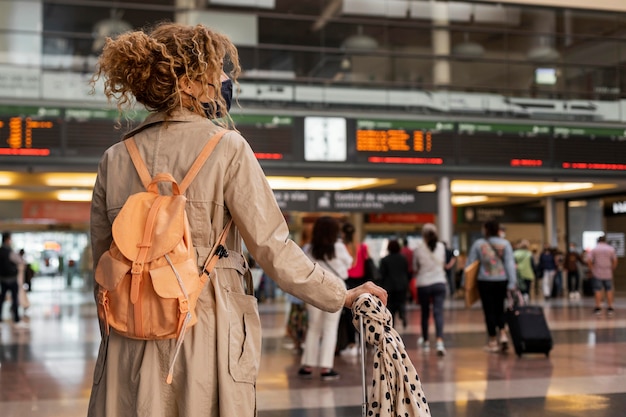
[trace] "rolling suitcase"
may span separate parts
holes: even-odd
[[[520,303],[510,306],[505,313],[507,323],[516,354],[520,357],[526,353],[542,353],[548,356],[553,346],[553,341],[551,333],[546,320],[542,306],[524,305]]]

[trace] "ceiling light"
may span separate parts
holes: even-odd
[[[582,207],[586,207],[587,205],[587,201],[583,200],[579,200],[575,201],[569,201],[568,203],[568,207],[573,208]]]
[[[48,173],[42,175],[43,183],[48,186],[55,187],[88,187],[90,188],[94,186],[97,174],[93,173]]]
[[[451,196],[451,204],[454,206],[460,206],[470,204],[474,204],[488,201],[490,199],[486,196],[474,196],[461,195],[457,196]]]
[[[92,192],[87,190],[64,190],[56,192],[57,199],[60,201],[91,201],[92,197]]]
[[[560,59],[560,53],[552,47],[547,45],[539,45],[532,48],[528,51],[527,56],[528,60],[538,62],[556,61]]]
[[[611,188],[615,185],[607,184],[595,184],[587,182],[582,183],[550,182],[530,182],[508,181],[478,181],[456,180],[451,183],[451,191],[455,194],[494,194],[509,195],[532,196],[540,196],[565,192],[581,191],[596,188]]]
[[[416,189],[419,192],[434,192],[438,189],[437,188],[436,184],[432,183],[433,184],[428,184],[417,186]]]
[[[457,56],[469,58],[478,58],[483,56],[485,52],[485,48],[480,44],[476,42],[469,40],[469,34],[464,32],[464,38],[463,42],[455,45],[452,49],[452,54]]]
[[[3,189],[5,190],[0,190],[0,200],[16,200],[20,199],[21,195],[20,191],[15,190]]]
[[[378,48],[378,41],[372,37],[367,35],[363,34],[363,26],[358,26],[357,30],[357,34],[352,35],[345,39],[341,46],[342,49],[365,50],[374,50]]]
[[[364,188],[383,186],[396,183],[395,179],[362,178],[338,177],[271,177],[267,177],[272,189],[277,190],[342,190]]]
[[[7,186],[13,184],[15,174],[10,172],[0,172],[0,186]]]

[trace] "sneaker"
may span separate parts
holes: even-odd
[[[418,339],[418,348],[423,348],[421,349],[425,352],[428,352],[430,349],[430,345],[428,341],[429,340],[424,340],[423,336]]]
[[[500,352],[500,347],[497,341],[493,340],[495,341],[491,341],[485,346],[484,346],[483,350],[490,353],[496,353]]]
[[[340,355],[343,356],[358,356],[359,354],[359,350],[358,346],[354,345],[350,347],[346,347],[344,350],[340,351]]]
[[[446,352],[446,350],[443,341],[437,341],[436,343],[436,347],[437,355],[441,357],[445,356]]]
[[[23,321],[21,321],[13,324],[13,328],[16,330],[27,330],[30,328],[29,324]]]
[[[304,367],[301,367],[298,372],[298,376],[304,379],[311,379],[312,377],[312,370],[308,369]]]
[[[593,311],[593,314],[597,316],[600,316],[602,313],[602,309],[599,307],[595,307]]]
[[[614,309],[611,307],[610,306],[607,310],[607,316],[612,317],[614,314]]]
[[[339,374],[332,369],[331,369],[326,372],[321,373],[321,379],[324,381],[336,380],[340,378]]]
[[[499,340],[500,348],[502,352],[506,352],[508,349],[509,341],[507,335],[504,333],[502,333]]]

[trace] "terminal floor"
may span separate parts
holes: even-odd
[[[518,358],[514,353],[496,354],[484,352],[485,332],[481,308],[465,309],[458,300],[447,302],[445,314],[445,337],[447,355],[442,358],[436,356],[434,349],[427,353],[416,348],[419,331],[419,307],[410,305],[408,327],[398,329],[421,379],[434,417],[540,417],[590,416],[599,417],[626,417],[626,297],[617,297],[615,317],[593,317],[591,298],[574,301],[563,299],[535,302],[543,306],[556,344],[549,357],[542,355],[528,355]],[[32,305],[28,311],[29,330],[15,330],[8,321],[9,311],[6,303],[0,331],[0,417],[53,416],[75,417],[85,416],[99,337],[95,308],[90,294],[79,289],[62,289],[63,281],[52,280],[40,282],[29,295]],[[336,356],[335,368],[342,375],[337,381],[303,380],[296,377],[300,357],[292,348],[284,332],[286,304],[280,300],[259,304],[264,333],[262,363],[257,384],[259,417],[343,417],[360,415],[362,401],[359,363],[356,357]]]

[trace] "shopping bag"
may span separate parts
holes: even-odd
[[[478,289],[477,280],[478,273],[480,265],[480,261],[476,260],[469,265],[464,269],[465,281],[465,303],[466,307],[470,307],[478,301],[480,297]]]

